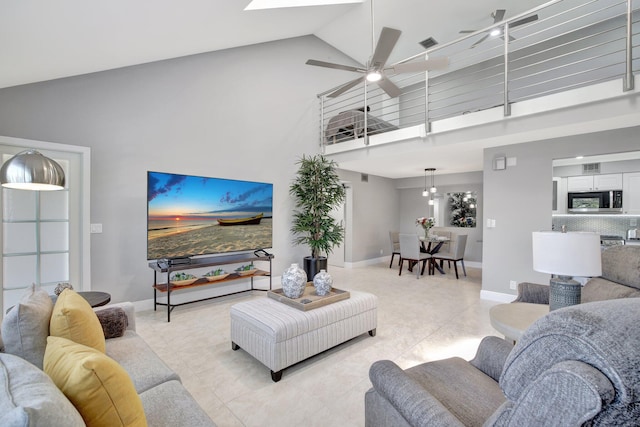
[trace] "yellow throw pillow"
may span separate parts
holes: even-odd
[[[53,336],[65,338],[77,343],[88,346],[105,353],[105,339],[103,330],[96,314],[93,310],[88,302],[81,296],[71,289],[65,289],[58,297],[53,309],[50,322],[49,334]]]
[[[129,426],[134,427],[147,426],[146,419],[142,403],[128,374],[116,361],[92,348],[63,338],[50,336],[47,340],[47,345],[44,357],[44,370],[58,387],[73,404],[89,427],[98,427]]]

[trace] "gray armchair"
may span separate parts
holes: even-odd
[[[481,343],[474,359],[468,362],[459,358],[429,362],[404,370],[390,361],[376,361],[369,371],[373,386],[365,395],[365,423],[367,427],[392,426],[577,426],[586,424],[595,426],[640,425],[640,327],[640,299],[629,298],[583,304],[556,310],[540,319],[529,328],[515,347],[498,337],[486,337]]]

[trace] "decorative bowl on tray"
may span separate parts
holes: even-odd
[[[204,277],[210,282],[221,280],[227,277],[231,273],[228,273],[221,269],[216,269],[218,270],[213,270],[207,273],[202,277]]]
[[[252,268],[254,269],[244,270],[236,270],[236,273],[241,276],[245,276],[254,274],[257,270],[258,269]]]
[[[195,282],[198,278],[192,274],[184,273],[178,273],[174,274],[170,281],[173,286],[184,286],[189,285]]]
[[[251,264],[243,265],[235,269],[236,273],[241,276],[245,276],[254,274],[257,270],[254,266],[253,263],[249,263]]]

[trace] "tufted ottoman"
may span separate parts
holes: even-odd
[[[266,297],[240,303],[233,305],[230,309],[232,350],[243,349],[270,369],[272,380],[276,382],[281,379],[283,369],[353,338],[366,332],[375,337],[377,322],[377,297],[369,293],[350,291],[350,298],[308,311],[302,311]]]

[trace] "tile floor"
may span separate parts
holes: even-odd
[[[364,426],[364,394],[371,386],[368,377],[368,368],[376,360],[391,359],[404,369],[426,361],[455,356],[471,359],[481,338],[487,335],[499,335],[490,325],[488,311],[496,303],[479,299],[481,287],[481,269],[467,268],[468,276],[456,280],[452,269],[447,275],[423,276],[418,279],[405,271],[398,277],[397,268],[389,269],[386,263],[362,268],[348,269],[330,268],[335,288],[367,291],[379,296],[377,336],[365,334],[285,370],[281,382],[272,383],[269,370],[242,350],[232,352],[229,335],[230,324],[229,311],[231,305],[252,298],[266,298],[265,293],[247,294],[180,307],[173,311],[170,323],[166,323],[166,311],[148,311],[137,313],[137,330],[165,362],[178,372],[185,386],[219,427],[240,426],[356,426]]]

